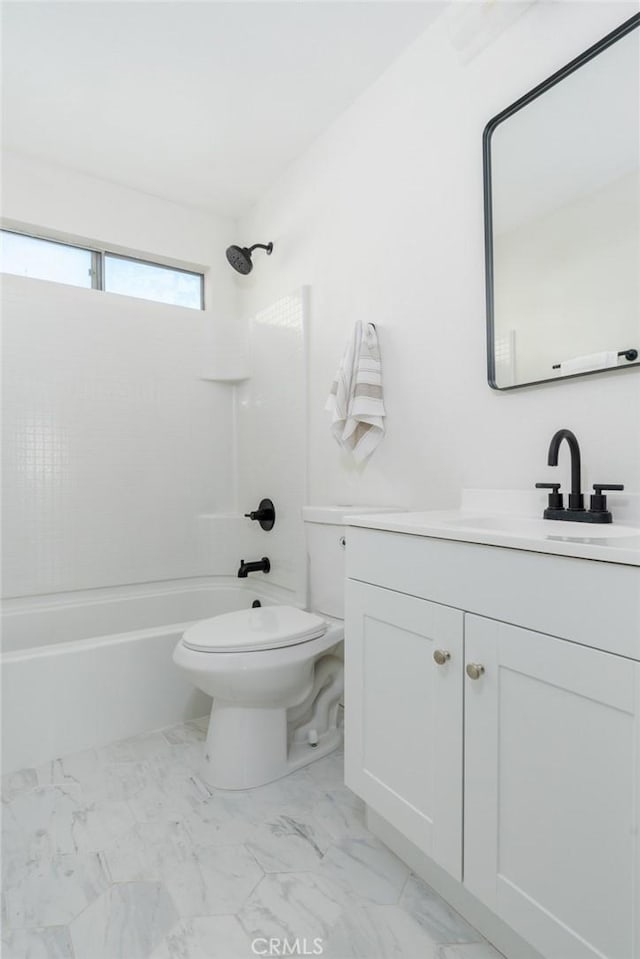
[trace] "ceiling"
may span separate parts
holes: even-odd
[[[3,3],[3,144],[7,148],[172,200],[233,216],[246,212],[283,171],[438,15],[443,4],[422,0],[360,0],[355,2],[243,0],[180,2],[9,2]]]

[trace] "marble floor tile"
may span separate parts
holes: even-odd
[[[164,736],[170,744],[175,745],[190,743],[202,743],[206,738],[206,729],[197,720],[183,724],[165,728],[162,732]]]
[[[486,941],[475,943],[440,946],[436,954],[436,959],[505,959],[505,957]]]
[[[176,822],[155,821],[136,824],[118,840],[107,847],[103,855],[105,865],[112,882],[128,882],[146,880],[161,880],[175,866],[188,860],[193,852],[192,842],[183,825]]]
[[[180,821],[191,814],[199,805],[210,797],[210,792],[193,770],[178,761],[166,761],[164,757],[146,761],[141,787],[129,799],[129,807],[136,821],[151,821],[155,820]]]
[[[342,748],[335,749],[335,751],[305,767],[308,774],[316,784],[324,788],[329,788],[333,785],[342,785],[344,782],[344,754]]]
[[[268,816],[266,820],[254,829],[246,845],[266,873],[297,872],[312,870],[317,866],[331,844],[331,837],[310,817],[301,812],[295,807],[288,806],[281,809],[279,813]]]
[[[407,866],[374,837],[365,839],[345,839],[329,848],[318,868],[318,872],[340,886],[345,893],[357,896],[366,903],[383,904],[397,904],[410,871]]]
[[[79,853],[88,852],[98,852],[105,849],[110,843],[122,836],[131,828],[135,821],[132,813],[127,803],[120,801],[96,800],[89,803],[83,803],[81,807],[74,815],[71,827],[71,834],[75,851]]]
[[[450,905],[429,886],[416,876],[410,876],[404,888],[399,905],[422,926],[437,943],[457,943],[476,942],[482,939],[481,935],[460,916]]]
[[[164,938],[179,919],[174,906],[163,884],[151,882],[114,884],[79,916],[70,923],[70,933],[75,956],[98,959],[147,959],[152,951]]]
[[[79,914],[108,888],[108,877],[99,854],[83,855],[64,855],[42,860],[35,860],[13,870],[5,880],[4,893],[7,927],[15,929],[66,925]]]
[[[170,864],[162,877],[182,919],[196,916],[231,914],[237,913],[264,875],[262,870],[247,849],[242,846],[224,846],[220,847],[199,847],[181,862]]]
[[[221,790],[206,784],[202,760],[207,718],[62,758],[32,770],[23,770],[3,778],[4,957],[17,959],[251,959],[254,936],[312,942],[320,937],[326,959],[500,959],[498,952],[366,829],[364,804],[344,785],[342,749],[262,788],[239,791]]]
[[[129,829],[135,821],[132,813],[126,802],[95,799],[86,802],[81,790],[77,785],[38,787],[7,804],[3,811],[3,853],[9,862],[16,859],[24,861],[64,854],[98,852]]]
[[[30,768],[21,770],[2,776],[2,784],[1,788],[2,802],[7,803],[25,794],[38,785],[38,779],[35,769]]]
[[[319,792],[312,781],[302,769],[288,777],[252,790],[228,790],[212,789],[202,803],[195,806],[182,820],[196,843],[221,845],[232,844],[244,844],[251,841],[257,828],[281,813],[291,809],[297,817],[312,818],[311,811],[316,800],[325,794]]]
[[[77,787],[56,786],[52,787],[38,787],[25,793],[3,807],[2,832],[3,866],[13,862],[27,862],[34,859],[76,852],[72,829],[75,815],[83,808],[82,795]]]
[[[96,787],[104,784],[104,770],[108,763],[106,759],[98,749],[90,749],[54,759],[36,768],[38,784],[42,786],[54,785],[67,786],[81,786],[88,789],[95,783]]]
[[[96,784],[94,788],[96,793],[103,791],[107,798],[114,800],[128,801],[134,797],[143,789],[149,773],[148,766],[146,762],[134,762],[132,763],[119,763],[109,764],[103,767],[101,785]],[[80,783],[85,796],[91,797],[92,793],[88,789],[87,784]]]
[[[366,825],[365,818],[365,805],[361,800],[343,786],[333,788],[329,791],[317,802],[313,806],[311,812],[314,821],[331,837],[332,841],[337,842],[347,838],[367,838],[371,835]]]
[[[323,795],[317,784],[308,774],[308,766],[287,776],[257,788],[249,791],[255,810],[264,810],[266,814],[271,810],[276,810],[284,806],[297,805],[302,809],[309,808]]]
[[[438,945],[419,924],[398,906],[366,906],[361,908],[345,910],[333,928],[324,947],[323,955],[330,959],[417,959],[436,959]]]
[[[41,929],[23,929],[12,931],[7,931],[2,937],[2,959],[75,959],[68,929],[64,925]]]
[[[170,755],[171,749],[170,745],[161,731],[157,731],[117,742],[105,747],[102,751],[107,762],[117,763],[142,761],[159,758]]]
[[[57,759],[36,769],[38,784],[42,786],[49,785],[72,786],[79,787],[87,800],[96,798],[125,801],[132,797],[142,787],[146,770],[145,763],[138,762],[110,763],[100,750],[89,750],[62,758]]]
[[[256,955],[251,949],[251,938],[244,930],[235,916],[206,916],[180,922],[153,952],[150,959],[252,959]]]
[[[226,791],[218,790],[206,798],[202,803],[195,805],[181,821],[195,845],[241,845],[246,843],[252,836],[256,828],[263,822],[265,811],[258,808],[249,791]]]
[[[249,937],[284,938],[291,940],[305,937],[309,940],[318,937],[326,941],[332,929],[342,914],[344,905],[344,897],[341,890],[312,872],[293,874],[270,874],[260,882],[238,914],[238,918]]]
[[[154,761],[158,764],[164,764],[174,770],[180,769],[200,778],[204,784],[203,768],[205,745],[203,740],[192,738],[180,743],[169,743],[169,753],[160,757],[156,757]],[[214,787],[208,787],[211,791]]]

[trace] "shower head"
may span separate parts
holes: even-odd
[[[255,244],[248,248],[235,245],[230,246],[226,251],[227,260],[234,269],[241,274],[246,275],[250,273],[253,267],[252,258],[252,253],[256,248],[264,249],[269,256],[272,252],[273,248],[273,242],[266,245],[262,244]]]

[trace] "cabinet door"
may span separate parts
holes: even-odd
[[[345,647],[345,766],[347,783],[367,804],[455,877],[461,879],[462,809],[462,772],[463,614],[457,610],[348,579],[346,590]],[[450,655],[441,666],[433,659],[436,649]]]
[[[638,837],[640,758],[639,735],[640,664],[624,658],[475,616],[465,617],[466,664],[481,664],[486,671],[476,679],[465,679],[465,883],[471,891],[549,959],[632,959],[640,956],[637,924],[640,898]]]

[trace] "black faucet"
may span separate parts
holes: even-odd
[[[245,563],[245,561],[241,560],[239,569],[237,575],[238,578],[246,578],[250,572],[256,572],[261,571],[266,574],[270,572],[270,560],[266,557],[264,557],[259,561]]]
[[[548,453],[548,466],[557,466],[559,448],[562,440],[566,440],[569,446],[571,459],[571,491],[569,495],[568,510],[584,510],[584,499],[581,489],[581,457],[579,445],[576,436],[571,430],[561,429],[556,432],[552,438]]]
[[[623,490],[625,486],[618,484],[612,485],[594,484],[594,493],[590,498],[590,508],[587,512],[584,507],[584,498],[581,488],[581,457],[579,445],[575,435],[570,429],[560,429],[552,437],[548,453],[548,466],[557,466],[559,449],[562,441],[566,440],[570,450],[571,460],[571,492],[568,498],[568,508],[563,507],[563,494],[559,492],[560,483],[535,483],[536,488],[550,490],[548,505],[543,514],[545,519],[595,523],[612,523],[612,515],[607,508],[606,496],[603,495],[603,490]]]

